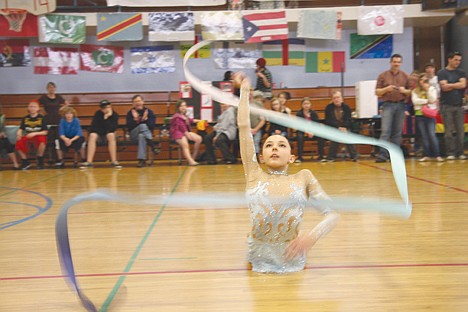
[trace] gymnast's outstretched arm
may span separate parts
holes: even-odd
[[[247,182],[255,180],[257,176],[261,171],[261,169],[258,163],[255,151],[255,148],[250,126],[250,110],[249,105],[250,87],[250,83],[248,79],[244,79],[241,84],[241,89],[240,100],[237,119],[238,120],[239,134],[240,151]]]

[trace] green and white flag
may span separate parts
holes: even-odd
[[[82,16],[59,15],[55,14],[46,14],[38,18],[39,32],[39,42],[74,44],[80,44],[85,42],[86,36],[86,17]]]

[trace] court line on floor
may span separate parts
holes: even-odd
[[[141,240],[126,266],[124,270],[124,273],[128,274],[132,267],[143,247],[149,236],[155,227],[160,217],[164,211],[169,200],[175,192],[179,185],[187,169],[186,167],[178,178],[175,184],[163,205],[161,207]],[[114,298],[121,286],[125,279],[127,275],[121,275],[101,307],[99,310],[105,312]]]
[[[118,276],[125,279],[126,276],[141,276],[175,274],[186,274],[209,273],[238,272],[247,271],[251,271],[252,270],[246,267],[244,268],[209,269],[180,270],[158,271],[129,272],[111,273],[101,273],[79,274],[76,276],[79,278],[107,277]],[[468,263],[415,263],[413,264],[379,264],[371,265],[373,264],[359,265],[339,265],[317,266],[306,266],[304,270],[322,270],[353,269],[370,269],[393,268],[412,268],[435,267],[468,267]],[[48,276],[34,276],[12,277],[0,277],[0,281],[36,280],[49,279],[61,279],[65,277],[61,275],[52,275]]]
[[[415,176],[407,175],[407,177],[413,179],[417,180],[431,184],[448,188],[461,192],[466,193],[468,193],[468,190],[466,190],[456,187],[441,183],[433,181],[426,179],[420,178]],[[384,171],[389,172],[391,173],[392,171],[388,169],[373,165],[362,163],[358,163],[361,165],[365,166]]]

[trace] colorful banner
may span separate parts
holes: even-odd
[[[305,40],[299,39],[288,39],[288,64],[286,65],[293,66],[305,66]]]
[[[38,47],[34,47],[34,74],[76,74],[80,66],[80,59],[78,49],[72,48],[56,48]]]
[[[311,73],[322,73],[341,72],[341,68],[343,65],[343,71],[345,71],[345,51],[335,51],[333,52],[306,52],[306,72]]]
[[[341,40],[342,22],[342,12],[331,10],[302,10],[299,16],[297,36],[301,38],[326,39],[337,40]]]
[[[355,33],[350,34],[350,59],[367,59],[386,58],[390,58],[393,52],[393,35],[359,35]]]
[[[148,47],[131,48],[131,70],[132,74],[162,73],[170,73],[175,72],[175,53],[172,46],[154,46]]]
[[[143,39],[143,34],[142,15],[139,13],[97,13],[97,39],[100,41],[135,41]]]
[[[107,0],[107,6],[117,6],[140,7],[156,7],[161,6],[159,7],[182,6],[215,6],[222,5],[226,4],[226,0]]]
[[[193,41],[195,36],[195,28],[193,12],[162,12],[158,13],[149,13],[148,16],[149,41]]]
[[[243,28],[242,24],[242,20],[240,12],[236,11],[222,11],[220,12],[207,12],[201,13],[200,17],[201,23],[201,33],[204,40],[210,39],[215,40],[244,40]]]
[[[265,58],[267,66],[279,66],[283,65],[283,40],[279,40],[277,41],[271,41],[262,44],[262,57]]]
[[[3,16],[5,15],[0,15],[0,36],[5,37],[38,37],[38,20],[37,16],[28,13],[20,26],[16,27],[12,27],[11,23],[15,23],[13,20],[18,18],[21,19],[21,17],[14,18],[10,16],[9,17]]]
[[[403,33],[404,23],[403,19],[404,15],[404,9],[403,5],[386,5],[384,6],[359,6],[358,23],[357,27],[359,35],[396,34]]]
[[[253,43],[249,44],[245,43],[225,42],[216,42],[214,52],[214,61],[217,68],[222,69],[256,69],[256,60],[261,57],[261,52],[262,51],[258,50],[257,44]]]
[[[250,43],[288,39],[288,25],[285,11],[271,11],[260,13],[246,14],[242,16],[244,36],[245,42]]]
[[[211,58],[211,45],[206,45],[200,49],[195,53],[191,55],[191,58]],[[194,44],[180,44],[179,46],[180,48],[179,49],[181,54],[181,58],[185,58],[184,57],[187,52],[193,45]]]
[[[109,46],[89,45],[81,45],[80,48],[81,66],[81,70],[87,71],[98,72],[123,73],[124,65],[124,47]]]
[[[31,64],[31,58],[29,52],[29,40],[0,40],[0,51],[3,51],[0,55],[0,67],[27,66]]]
[[[86,39],[86,17],[82,16],[59,15],[53,14],[45,14],[47,15],[40,16],[38,20],[39,30],[39,42],[55,43],[78,44],[84,43]]]

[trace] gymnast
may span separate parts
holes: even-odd
[[[303,212],[307,205],[310,198],[321,200],[329,200],[311,171],[305,169],[295,174],[289,175],[287,171],[289,163],[294,163],[295,156],[291,154],[291,148],[287,139],[279,135],[273,135],[267,138],[263,146],[262,154],[259,156],[260,162],[265,164],[267,172],[263,171],[257,161],[253,140],[250,130],[249,100],[250,82],[245,78],[241,84],[241,96],[238,113],[238,120],[240,143],[240,149],[246,180],[246,194],[249,208],[251,223],[251,231],[248,237],[248,259],[254,272],[271,273],[283,273],[300,271],[304,269],[307,251],[322,237],[332,230],[338,222],[339,216],[336,212],[326,207],[313,207],[321,210],[325,218],[309,233],[299,233],[299,228],[302,222]]]

